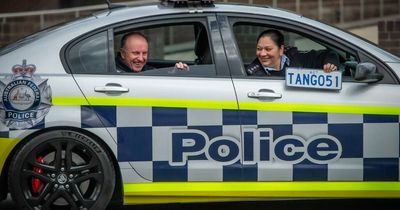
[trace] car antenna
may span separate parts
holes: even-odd
[[[126,7],[126,5],[114,4],[111,2],[109,1],[111,0],[106,0],[106,4],[107,4],[109,10],[116,9],[117,8]]]

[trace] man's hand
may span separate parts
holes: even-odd
[[[338,70],[337,69],[336,65],[329,63],[325,64],[324,64],[323,68],[324,72],[328,73],[334,71]]]
[[[175,64],[175,68],[181,70],[189,70],[189,66],[185,63],[179,62]]]

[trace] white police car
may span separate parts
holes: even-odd
[[[1,172],[0,187],[3,199],[8,191],[21,209],[104,209],[109,202],[126,204],[275,199],[322,198],[400,198],[400,153],[399,135],[400,94],[399,87],[400,59],[366,42],[335,28],[286,11],[265,7],[239,5],[215,4],[210,1],[174,1],[178,6],[166,2],[129,8],[116,8],[94,14],[90,17],[50,28],[21,40],[0,50],[0,168]],[[270,28],[282,30],[286,40],[286,45],[303,51],[318,50],[334,50],[340,57],[340,69],[342,73],[327,75],[316,70],[288,70],[287,77],[248,77],[244,69],[255,57],[255,40],[260,32]],[[134,73],[122,73],[117,70],[114,58],[118,52],[122,35],[137,30],[149,37],[150,46],[148,64],[158,69]],[[173,66],[179,60],[190,65],[190,71],[174,71]]]

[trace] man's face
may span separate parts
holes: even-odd
[[[132,35],[127,38],[125,45],[121,49],[121,56],[125,64],[130,67],[131,70],[135,72],[140,72],[143,68],[147,62],[148,50],[148,44],[146,40],[146,39],[139,35]]]

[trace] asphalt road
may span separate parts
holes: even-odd
[[[396,210],[400,209],[400,199],[340,199],[336,200],[287,200],[255,202],[237,202],[215,203],[206,203],[184,204],[174,204],[152,205],[144,205],[126,206],[118,208],[110,208],[106,210],[234,210],[238,209],[243,210]],[[0,210],[17,210],[11,199],[9,199],[0,202]]]

